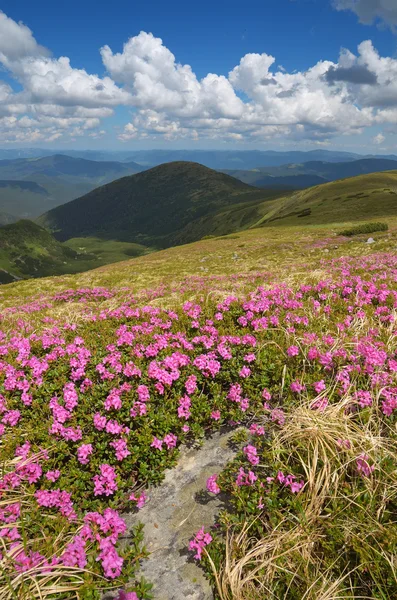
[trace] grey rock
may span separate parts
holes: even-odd
[[[371,244],[375,243],[375,240],[373,238],[369,238],[366,242],[367,244]]]
[[[143,561],[140,573],[153,585],[154,600],[213,600],[213,592],[198,563],[192,560],[192,553],[188,551],[189,541],[203,525],[207,530],[213,523],[223,504],[223,499],[206,492],[206,481],[212,474],[219,474],[236,453],[229,443],[232,432],[214,434],[203,442],[201,449],[182,447],[179,459],[175,468],[168,470],[162,484],[146,491],[150,501],[136,514],[123,515],[129,528],[139,522],[145,524],[144,533],[145,545],[150,554],[149,558]]]

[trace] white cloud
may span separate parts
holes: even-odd
[[[276,58],[267,53],[247,53],[228,74],[209,73],[200,79],[189,65],[181,64],[161,40],[150,33],[142,32],[126,41],[121,52],[115,52],[107,45],[99,50],[108,75],[101,76],[73,67],[68,57],[52,57],[49,51],[38,44],[29,28],[21,23],[17,23],[0,12],[0,62],[22,89],[16,93],[8,83],[0,81],[0,140],[5,141],[52,141],[82,136],[98,138],[105,134],[101,126],[102,120],[113,115],[118,106],[130,106],[132,113],[131,120],[118,135],[121,141],[144,138],[175,140],[179,138],[245,141],[270,141],[275,139],[326,144],[335,136],[357,134],[372,126],[392,126],[397,124],[397,58],[381,57],[370,41],[361,43],[356,54],[343,48],[337,62],[323,59],[304,71],[288,72],[276,63]],[[337,8],[341,10],[353,7],[361,10],[363,3],[338,0]],[[384,0],[381,6],[386,10],[388,2]]]
[[[382,144],[385,140],[386,139],[384,135],[381,133],[380,133],[373,137],[373,142],[378,145]]]
[[[72,67],[67,57],[52,58],[48,49],[38,44],[29,28],[22,23],[17,23],[0,11],[0,63],[22,87],[22,92],[15,93],[9,85],[0,81],[0,117],[9,115],[23,117],[14,121],[11,128],[9,121],[0,128],[2,141],[38,141],[53,141],[65,135],[76,135],[76,129],[83,132],[99,125],[99,119],[112,115],[116,106],[128,104],[130,100],[129,93],[116,85],[110,77],[102,77]]]
[[[374,21],[379,20],[389,26],[394,30],[397,23],[397,4],[396,0],[334,0],[333,3],[336,9],[340,11],[344,11],[349,10],[353,12],[358,16],[361,23],[366,24],[372,24]]]

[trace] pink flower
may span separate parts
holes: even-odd
[[[49,481],[54,482],[59,478],[61,473],[60,472],[59,470],[56,470],[52,471],[48,471],[45,475],[45,476]]]
[[[208,478],[206,483],[206,487],[208,491],[215,494],[219,494],[221,490],[217,483],[217,480],[218,476],[216,475],[212,475],[212,476]]]
[[[263,426],[259,426],[259,425],[255,423],[251,425],[250,430],[249,430],[252,435],[262,436],[265,435],[265,430]]]
[[[305,390],[305,385],[296,380],[297,381],[292,382],[290,386],[291,391],[295,393],[300,393]]]
[[[196,552],[194,557],[197,561],[201,559],[204,548],[212,541],[212,537],[209,533],[205,533],[203,526],[196,534],[193,539],[189,543],[189,550],[193,551],[194,549]]]
[[[251,369],[249,367],[245,366],[243,366],[240,371],[239,374],[240,377],[245,378],[249,377],[251,373]]]
[[[173,434],[167,434],[164,438],[164,440],[163,440],[169,450],[170,449],[175,448],[177,443],[177,436]]]
[[[253,465],[258,465],[260,460],[258,455],[257,454],[257,450],[255,446],[251,445],[247,445],[243,450],[244,453],[248,461]]]
[[[161,450],[163,445],[163,441],[154,436],[153,439],[152,444],[151,442],[151,447],[153,447],[159,450]]]
[[[356,460],[357,470],[361,475],[365,477],[369,477],[374,470],[375,469],[375,465],[370,465],[368,461],[370,460],[370,458],[367,454],[363,453]]]
[[[116,473],[114,468],[107,464],[102,464],[100,467],[101,475],[96,475],[93,477],[94,485],[94,496],[103,495],[108,496],[113,495],[118,488],[116,480]]]
[[[323,397],[318,399],[311,403],[310,408],[313,410],[317,410],[320,412],[322,412],[327,408],[328,404],[328,399],[327,397]]]
[[[118,597],[117,596],[116,600],[140,600],[135,592],[126,592],[120,589]]]
[[[129,499],[137,503],[136,505],[138,509],[142,509],[145,504],[147,500],[147,497],[143,491],[138,497],[133,493],[129,496]]]
[[[121,461],[125,458],[131,454],[132,453],[128,450],[127,443],[124,439],[119,439],[112,441],[109,445],[113,447],[115,449],[116,453],[116,460]]]
[[[289,357],[293,357],[298,355],[299,353],[299,347],[292,345],[287,350],[287,354]]]
[[[285,421],[285,414],[283,410],[281,409],[276,409],[278,408],[271,410],[271,420],[276,423],[280,426],[282,427],[284,425]]]
[[[243,468],[240,468],[239,471],[236,481],[236,485],[240,487],[243,486],[252,486],[258,478],[257,477],[252,471],[249,471],[247,475]]]
[[[316,392],[317,393],[319,394],[320,393],[326,389],[326,386],[324,380],[320,380],[320,381],[314,383],[313,386]]]
[[[80,463],[85,465],[89,463],[89,459],[88,457],[93,453],[93,449],[92,444],[83,444],[78,448],[77,452],[77,456],[78,460]]]
[[[219,410],[218,410],[211,412],[211,418],[216,421],[220,420],[221,416],[221,414]]]
[[[196,391],[197,387],[197,377],[194,375],[190,375],[186,381],[185,384],[185,388],[188,394],[192,394]]]

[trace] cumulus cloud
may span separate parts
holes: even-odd
[[[2,141],[18,142],[51,141],[87,136],[95,139],[104,136],[103,120],[112,116],[119,105],[130,107],[131,119],[117,135],[121,141],[144,138],[155,139],[206,139],[256,142],[285,138],[325,145],[333,136],[357,134],[372,126],[391,126],[397,124],[397,60],[391,57],[381,57],[370,40],[360,44],[356,53],[343,48],[337,61],[321,60],[306,70],[289,72],[282,66],[277,67],[276,58],[267,52],[246,54],[228,74],[208,73],[200,79],[189,64],[181,64],[160,38],[146,32],[141,32],[127,41],[118,53],[106,45],[99,49],[107,75],[101,76],[73,66],[68,57],[55,57],[37,42],[29,28],[24,23],[17,23],[0,12],[0,64],[19,85],[16,92],[9,83],[0,81],[0,136]]]
[[[53,141],[78,128],[83,131],[97,127],[100,123],[100,118],[113,115],[113,107],[130,103],[130,97],[127,91],[118,87],[110,77],[101,78],[95,74],[89,74],[83,69],[72,68],[68,57],[52,58],[49,50],[38,44],[31,30],[22,23],[17,23],[0,11],[0,64],[23,89],[15,94],[10,85],[0,81],[0,117],[12,116],[13,118],[0,122],[0,130],[2,141]]]
[[[395,31],[395,27],[397,24],[397,4],[396,0],[334,0],[334,5],[337,10],[342,11],[350,10],[358,16],[361,23],[366,24],[372,24],[374,21],[379,20],[389,26]]]
[[[343,81],[356,84],[376,85],[377,81],[377,76],[366,67],[361,65],[353,65],[350,67],[330,67],[325,76],[328,83],[334,83],[338,81]]]
[[[382,144],[385,140],[386,139],[384,135],[381,133],[380,133],[373,137],[373,142],[378,145]]]

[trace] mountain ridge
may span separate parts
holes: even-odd
[[[197,163],[183,161],[163,164],[135,175],[123,178],[99,188],[75,200],[50,211],[39,218],[38,222],[51,230],[60,241],[75,237],[95,235],[99,237],[153,244],[162,247],[199,239],[201,232],[193,229],[191,225],[216,214],[218,210],[261,202],[280,194],[267,192],[248,185],[228,175],[215,171]],[[182,230],[186,227],[189,232],[184,235]]]

